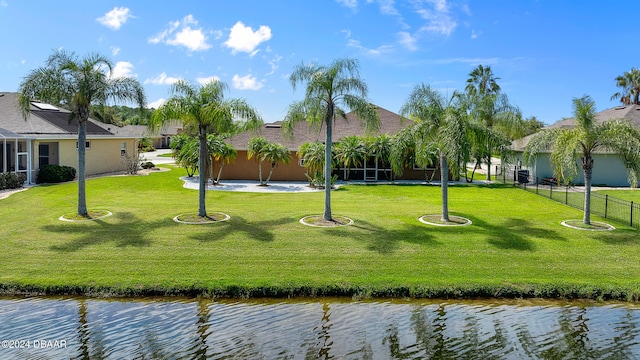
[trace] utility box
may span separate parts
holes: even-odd
[[[529,170],[518,170],[517,175],[517,179],[518,183],[523,184],[529,183]]]

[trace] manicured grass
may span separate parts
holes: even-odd
[[[75,211],[76,183],[35,187],[0,201],[0,291],[7,293],[28,293],[106,295],[269,296],[314,295],[453,297],[573,297],[635,300],[640,297],[640,237],[636,230],[617,223],[614,232],[588,232],[560,226],[562,220],[581,218],[581,211],[509,186],[452,186],[449,193],[451,214],[473,220],[472,226],[446,228],[422,224],[417,217],[440,212],[440,187],[416,185],[350,185],[333,192],[333,213],[354,219],[354,226],[316,229],[299,223],[300,217],[322,213],[323,193],[246,193],[211,191],[207,195],[207,211],[230,214],[229,221],[203,225],[186,225],[173,222],[175,215],[196,212],[198,192],[181,187],[182,169],[143,176],[98,178],[87,180],[88,208],[112,211],[113,215],[95,221],[70,223],[57,220],[62,215]]]
[[[623,200],[632,201],[635,203],[640,203],[640,189],[632,189],[628,190],[598,190],[597,193],[599,194],[612,196]]]

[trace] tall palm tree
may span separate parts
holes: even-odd
[[[460,95],[473,121],[478,125],[487,129],[479,129],[475,137],[474,156],[478,163],[487,162],[487,180],[491,180],[491,158],[497,150],[503,149],[504,139],[511,133],[520,134],[524,129],[524,123],[519,109],[510,103],[506,94],[502,93],[500,87],[496,81],[500,79],[494,76],[490,66],[479,66],[470,73],[464,95]]]
[[[259,179],[260,185],[264,185],[262,173],[262,167],[263,155],[266,148],[269,144],[269,142],[266,138],[262,137],[254,137],[249,140],[248,145],[247,157],[250,161],[253,157],[258,165],[259,171]]]
[[[264,183],[265,186],[270,180],[273,173],[274,168],[279,164],[288,164],[291,160],[291,153],[288,148],[283,145],[279,143],[268,143],[263,149],[261,157],[271,165],[269,173]]]
[[[633,104],[640,105],[640,69],[632,68],[631,70],[626,72],[622,75],[615,78],[616,86],[621,88],[623,90],[621,92],[617,92],[612,95],[611,100],[619,98],[622,103],[626,105]]]
[[[335,147],[335,158],[341,165],[345,167],[347,171],[345,180],[349,180],[350,176],[350,168],[361,166],[366,159],[367,153],[364,140],[357,136],[353,135],[344,137]]]
[[[500,87],[496,82],[501,78],[495,77],[490,66],[484,66],[481,64],[469,73],[465,90],[465,91],[472,96],[483,97],[490,94],[496,94],[500,91]]]
[[[468,125],[466,113],[458,103],[459,95],[455,92],[449,100],[428,85],[421,84],[416,86],[401,109],[401,115],[413,120],[412,129],[406,132],[411,136],[414,147],[416,165],[424,167],[429,165],[432,151],[436,150],[439,158],[441,177],[442,216],[441,221],[450,222],[448,207],[448,176],[450,172],[455,179],[459,177],[461,165],[465,163],[469,156],[470,146],[467,133]]]
[[[626,121],[609,121],[601,123],[597,123],[595,104],[591,97],[585,96],[581,98],[573,98],[573,106],[575,121],[575,127],[569,128],[554,128],[543,130],[532,138],[525,148],[524,157],[525,161],[531,162],[539,152],[551,150],[551,161],[556,177],[571,180],[577,175],[576,156],[580,157],[585,184],[583,223],[590,225],[590,202],[592,173],[594,164],[593,154],[601,149],[617,154],[627,166],[630,184],[637,186],[638,176],[640,176],[640,131]]]
[[[88,216],[86,201],[85,166],[86,162],[86,126],[93,107],[103,106],[109,101],[136,103],[142,109],[146,102],[144,90],[136,79],[125,77],[112,77],[113,64],[107,57],[97,54],[90,54],[80,59],[72,52],[59,50],[53,52],[46,61],[45,66],[34,69],[22,81],[19,88],[19,105],[26,120],[30,110],[31,102],[35,100],[51,103],[67,109],[71,111],[69,121],[78,120],[78,196],[77,213],[81,216]]]
[[[168,122],[180,120],[185,126],[197,129],[199,144],[199,205],[198,216],[207,217],[205,199],[207,181],[206,174],[208,157],[207,138],[208,133],[219,134],[225,134],[232,133],[239,126],[243,129],[256,129],[262,125],[262,120],[255,109],[242,99],[224,99],[224,93],[228,88],[224,82],[213,80],[201,86],[189,83],[183,80],[179,80],[171,86],[171,97],[158,109],[154,112],[148,125],[155,130]]]
[[[331,210],[332,132],[334,121],[339,117],[346,119],[346,112],[342,105],[353,111],[357,116],[364,126],[366,131],[370,132],[378,128],[380,121],[376,109],[367,99],[367,84],[360,78],[358,61],[354,59],[339,59],[326,66],[314,64],[307,65],[303,63],[295,67],[289,78],[294,89],[300,84],[305,84],[305,96],[304,100],[292,104],[283,124],[284,131],[292,135],[294,123],[305,120],[312,126],[325,125],[326,140],[324,169],[325,191],[324,211],[323,218],[328,221],[333,221]]]

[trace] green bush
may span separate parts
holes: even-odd
[[[37,183],[56,183],[70,181],[75,179],[76,173],[75,168],[67,166],[55,165],[45,165],[41,167],[37,177]]]
[[[0,173],[0,190],[9,189],[14,189],[22,187],[27,178],[24,174],[8,173]]]
[[[141,166],[143,169],[147,169],[155,167],[155,165],[153,163],[148,161],[149,162],[145,162],[141,164]]]

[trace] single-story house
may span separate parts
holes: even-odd
[[[69,123],[69,111],[44,103],[32,102],[31,110],[26,120],[17,106],[18,93],[0,92],[0,172],[24,173],[28,183],[35,183],[38,171],[42,165],[53,164],[70,166],[77,169],[78,163],[77,145],[78,125],[77,119]],[[139,137],[131,134],[118,134],[120,128],[89,119],[87,126],[86,172],[87,176],[126,170],[124,156],[128,154],[137,154],[137,144]]]
[[[146,125],[126,125],[116,130],[116,134],[134,135],[138,138],[147,138],[151,139],[153,147],[157,149],[165,149],[170,147],[170,142],[172,137],[183,132],[183,125],[178,121],[165,125],[155,131],[150,130]]]
[[[294,130],[292,139],[284,135],[281,122],[267,123],[258,131],[246,131],[235,136],[228,141],[237,151],[237,158],[233,163],[224,165],[222,180],[259,180],[259,174],[258,165],[255,159],[248,160],[248,143],[254,137],[261,136],[273,143],[279,143],[287,147],[292,152],[292,161],[286,165],[281,164],[274,170],[271,180],[280,181],[307,181],[306,170],[298,154],[301,145],[307,142],[324,142],[326,138],[325,128],[317,129],[310,129],[308,123],[303,121],[296,124]],[[350,168],[350,180],[385,181],[391,174],[391,169],[372,158],[359,168]],[[346,115],[347,121],[340,119],[334,123],[332,137],[335,143],[348,136],[364,136],[364,131],[355,113],[351,112]],[[382,134],[393,135],[403,128],[409,126],[411,122],[394,113],[382,108],[377,108],[380,120],[380,129],[374,136]],[[434,178],[439,180],[439,170],[432,168],[423,169],[419,168],[407,168],[400,179],[409,180],[424,180],[435,171]],[[346,177],[347,169],[342,167],[333,171],[343,181]],[[263,162],[262,166],[263,176],[267,175],[271,165]]]
[[[623,162],[613,153],[602,150],[593,154],[594,164],[592,175],[592,184],[606,186],[619,186],[626,187],[630,186],[627,174],[627,170]],[[535,134],[513,141],[512,146],[521,168],[529,170],[531,177],[542,179],[555,178],[550,161],[550,152],[539,153],[534,160],[533,164],[527,164],[522,161],[522,156],[527,145]],[[640,105],[624,105],[608,109],[598,113],[596,116],[599,123],[615,120],[624,120],[629,122],[640,129]],[[546,128],[567,128],[575,126],[575,119],[569,118],[558,121]],[[574,184],[584,184],[584,178],[582,173],[580,159],[575,159],[579,170],[577,177],[573,181]]]

